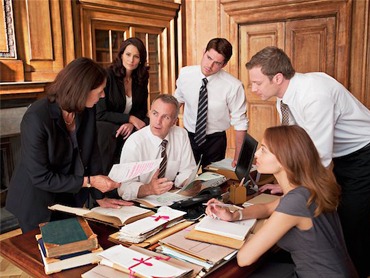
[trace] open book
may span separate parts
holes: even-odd
[[[201,191],[210,187],[216,187],[222,184],[227,181],[226,177],[220,174],[212,172],[205,172],[197,176],[195,175],[191,175],[188,180],[191,180],[191,182],[185,182],[185,185],[180,189],[175,191],[167,192],[163,194],[159,195],[152,195],[137,199],[138,202],[147,207],[152,207],[169,206],[176,202],[188,199],[197,195]]]
[[[136,206],[123,206],[118,209],[112,208],[108,208],[96,207],[90,210],[82,208],[70,207],[58,204],[51,206],[48,209],[60,211],[84,217],[91,220],[105,223],[116,227],[120,227],[124,225],[154,214],[154,212],[150,210]]]

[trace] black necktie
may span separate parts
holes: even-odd
[[[285,104],[281,99],[280,106],[282,116],[282,120],[281,124],[284,125],[289,125],[289,108],[287,104]]]
[[[162,178],[165,177],[166,166],[167,164],[167,159],[166,148],[168,141],[164,139],[161,143],[161,157],[163,158],[160,164],[160,169],[159,173],[158,178]]]
[[[208,101],[207,90],[206,86],[208,81],[207,78],[203,78],[202,81],[202,85],[200,89],[198,107],[198,109],[196,127],[194,139],[198,146],[201,146],[206,140],[206,129],[207,119]]]

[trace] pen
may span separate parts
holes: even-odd
[[[245,178],[244,176],[240,182],[239,186],[242,186],[244,183]]]
[[[222,207],[236,207],[235,205],[231,204],[217,203],[212,203],[208,205],[212,205]],[[207,206],[207,203],[202,203],[202,205]]]

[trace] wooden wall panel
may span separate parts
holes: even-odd
[[[50,8],[49,1],[26,1],[26,6],[27,14],[26,14],[29,37],[30,45],[30,60],[53,60],[53,53],[52,36],[53,38],[52,30]]]
[[[292,62],[297,72],[309,72],[318,71],[325,72],[332,76],[335,76],[335,48],[336,34],[335,36],[336,19],[330,16],[325,18],[309,19],[290,21],[286,23],[286,41],[285,50]]]
[[[74,47],[75,43],[72,19],[73,19],[72,10],[72,1],[56,0],[25,0],[23,1],[13,1],[15,30],[17,46],[17,58],[23,63],[24,69],[24,81],[42,81],[48,82],[52,81],[60,70],[68,63],[75,58]]]
[[[247,110],[248,108],[249,127],[248,131],[256,140],[261,141],[263,133],[266,127],[276,125],[278,122],[275,105],[275,98],[265,101],[261,101],[259,97],[251,91],[251,87],[248,72],[245,66],[246,62],[257,52],[264,47],[272,45],[284,48],[285,36],[285,25],[282,21],[275,23],[267,23],[244,25],[240,26],[239,32],[240,34],[240,40],[239,44],[242,46],[240,50],[240,79],[243,83],[245,85],[246,95],[248,103]]]
[[[0,52],[8,52],[7,43],[7,39],[5,24],[5,10],[4,2],[2,1],[0,1]]]

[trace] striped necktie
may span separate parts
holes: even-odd
[[[289,125],[289,108],[287,104],[285,104],[281,99],[280,106],[282,117],[282,119],[281,124],[284,125]]]
[[[200,146],[205,143],[206,139],[206,131],[207,119],[208,101],[207,90],[206,86],[208,81],[207,78],[203,78],[202,81],[202,85],[200,89],[198,107],[197,119],[195,133],[194,139],[198,146]]]
[[[160,164],[160,169],[159,173],[158,178],[162,178],[165,177],[165,173],[167,164],[167,159],[166,148],[168,141],[164,139],[161,143],[161,157],[163,158]]]

